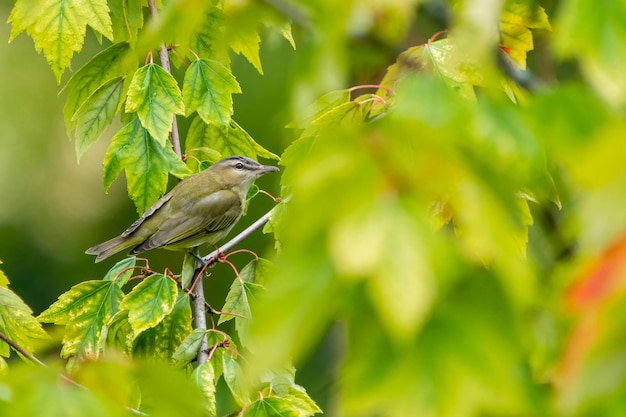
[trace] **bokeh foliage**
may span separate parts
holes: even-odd
[[[289,362],[304,366],[317,349],[332,347],[321,363],[327,368],[340,364],[321,399],[326,414],[364,416],[448,416],[493,415],[622,416],[626,385],[623,312],[626,249],[624,116],[625,104],[626,10],[621,2],[561,1],[354,1],[315,0],[309,1],[225,2],[165,1],[160,20],[144,16],[141,1],[110,2],[111,21],[77,13],[66,15],[114,42],[102,55],[71,78],[65,115],[79,158],[118,111],[136,112],[138,116],[122,114],[123,128],[115,135],[105,158],[105,186],[125,168],[129,194],[140,212],[166,190],[167,174],[187,175],[168,147],[165,120],[197,110],[187,137],[188,169],[193,172],[231,152],[272,159],[269,145],[234,122],[232,94],[255,97],[232,76],[230,50],[244,56],[255,70],[270,76],[267,63],[259,58],[259,43],[280,37],[297,50],[282,82],[290,97],[267,94],[249,106],[291,108],[292,118],[281,150],[283,201],[264,230],[277,238],[273,267],[262,260],[262,280],[246,267],[225,298],[231,316],[221,316],[219,324],[235,322],[235,341],[247,349],[244,368],[229,350],[218,349],[209,363],[195,371],[209,415],[225,411],[214,406],[221,376],[239,407],[252,403],[245,373],[267,384],[246,412],[257,415],[309,415],[317,410],[296,383]],[[198,334],[183,326],[189,314],[171,291],[161,291],[168,279],[161,274],[135,287],[108,317],[106,308],[94,316],[123,351],[188,363],[199,344]],[[85,30],[78,30],[60,55],[61,37],[41,31],[42,17],[25,14],[26,0],[19,0],[12,15],[12,39],[23,29],[34,38],[59,81],[74,52],[81,48]],[[141,64],[146,54],[164,42],[173,44],[174,75],[167,75],[154,63]],[[177,321],[186,330],[161,355],[158,325],[171,330]],[[159,107],[149,107],[141,84],[161,85]],[[141,299],[162,300],[165,307],[142,319]],[[88,286],[119,289],[107,280],[83,282],[69,292]],[[87,349],[106,344],[99,332],[91,332],[88,339]],[[127,11],[125,26],[114,22],[121,9]],[[213,346],[227,340],[210,331]],[[29,373],[18,373],[11,393]],[[54,305],[39,318],[53,320]],[[219,95],[191,94],[216,88]],[[84,407],[96,407],[73,392]],[[77,353],[64,345],[66,357]],[[105,1],[91,3],[97,11]],[[177,311],[170,323],[162,320]]]

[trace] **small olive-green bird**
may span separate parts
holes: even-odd
[[[231,156],[217,162],[206,170],[188,177],[177,184],[172,190],[157,201],[137,220],[119,236],[88,249],[85,254],[97,255],[95,262],[99,262],[125,249],[132,248],[128,254],[134,255],[156,248],[176,250],[186,250],[205,244],[214,245],[225,237],[241,217],[244,209],[248,191],[254,181],[265,173],[280,170],[274,166],[264,166],[244,156]]]

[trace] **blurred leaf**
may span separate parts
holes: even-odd
[[[543,8],[532,2],[521,0],[506,1],[502,14],[500,23],[501,45],[505,47],[507,53],[519,68],[526,69],[526,56],[528,52],[534,48],[532,33],[530,29],[541,29],[550,30],[551,27],[548,21],[548,17]]]
[[[230,66],[230,59],[227,41],[222,32],[223,16],[223,12],[219,7],[215,6],[209,8],[204,17],[203,23],[192,36],[190,43],[190,48],[200,57],[221,62],[224,66]]]
[[[263,75],[263,69],[261,64],[259,52],[261,39],[258,33],[254,27],[245,26],[237,28],[240,30],[229,32],[229,45],[234,52],[243,56],[252,64],[259,74]]]
[[[206,329],[195,328],[182,342],[178,347],[174,353],[172,357],[174,359],[181,364],[185,364],[190,362],[195,359],[199,351],[199,349],[203,339],[206,337],[207,333]]]
[[[223,157],[235,155],[241,155],[256,158],[257,156],[270,159],[279,159],[279,157],[265,149],[260,145],[244,130],[235,122],[231,120],[227,126],[220,126],[213,124],[206,124],[200,117],[196,117],[193,121],[189,129],[186,141],[186,149],[195,149],[208,148],[220,153]]]
[[[159,65],[151,63],[138,69],[133,76],[128,92],[125,110],[127,112],[137,112],[141,124],[160,145],[165,147],[167,143],[169,134],[172,128],[172,121],[175,114],[184,114],[185,109],[181,92],[173,76]]]
[[[108,347],[124,352],[130,355],[132,352],[132,347],[134,335],[133,329],[128,320],[128,311],[124,310],[119,310],[109,321],[107,325],[106,343]]]
[[[129,312],[129,321],[135,333],[138,334],[145,330],[155,326],[167,315],[172,311],[177,298],[178,290],[174,280],[161,274],[154,274],[145,279],[132,289],[132,291],[121,301],[120,308]]]
[[[329,92],[318,98],[311,104],[307,106],[300,116],[299,114],[300,119],[287,126],[290,127],[296,127],[301,129],[305,128],[314,121],[318,119],[326,113],[346,103],[350,102],[350,91],[347,89],[342,89]]]
[[[118,310],[123,297],[121,289],[112,281],[85,281],[74,286],[68,291],[60,296],[59,299],[37,317],[39,321],[52,323],[66,326],[63,339],[63,348],[61,352],[62,357],[67,358],[73,355],[79,358],[87,357],[92,358],[97,357],[102,348],[103,329]]]
[[[323,412],[315,402],[311,398],[302,387],[296,385],[289,387],[288,394],[282,397],[287,400],[291,403],[291,407],[295,408],[299,411],[299,415],[304,416],[309,416]]]
[[[214,370],[211,362],[207,361],[194,369],[192,376],[200,389],[203,395],[206,412],[207,412],[209,416],[217,416],[216,405],[216,383]]]
[[[67,90],[67,98],[63,111],[66,127],[69,133],[76,128],[76,120],[75,115],[78,110],[93,93],[104,84],[109,81],[116,78],[125,76],[136,64],[131,63],[131,55],[129,52],[129,44],[122,42],[111,45],[96,55],[77,71],[70,79],[64,88]]]
[[[187,116],[196,111],[205,123],[209,124],[214,123],[218,125],[228,125],[233,111],[232,94],[242,93],[239,85],[230,70],[217,61],[204,59],[200,59],[192,62],[186,70],[183,91],[183,96]]]
[[[8,278],[2,270],[0,270],[0,287],[8,288],[9,282]],[[2,264],[2,262],[0,259],[0,264]]]
[[[118,262],[111,268],[107,272],[103,279],[105,281],[114,281],[120,288],[124,286],[132,275],[136,264],[136,257],[132,256],[124,259]]]
[[[168,145],[163,147],[151,137],[147,130],[142,127],[139,120],[136,116],[132,121],[123,127],[112,139],[104,159],[103,180],[106,191],[121,171],[125,169],[128,191],[129,195],[134,202],[139,214],[143,214],[153,203],[166,192],[168,177],[168,172],[178,176],[184,176],[189,173],[188,169]]]
[[[138,30],[142,28],[144,23],[143,8],[145,4],[145,0],[109,0],[107,3],[110,10],[112,24],[113,38],[117,41],[126,41],[133,45],[136,43]]]
[[[244,417],[300,417],[309,415],[311,414],[302,414],[300,409],[296,406],[287,398],[275,397],[266,398],[260,399],[250,404],[250,406],[246,408],[243,414]]]
[[[179,291],[178,297],[170,313],[166,315],[157,325],[144,331],[135,338],[133,347],[135,355],[140,355],[147,358],[157,358],[166,363],[174,363],[173,355],[186,337],[192,330],[191,324],[192,318],[189,296]]]
[[[32,310],[12,291],[7,288],[8,280],[4,274],[0,272],[0,280],[5,279],[6,285],[0,286],[0,332],[28,352],[32,354],[34,350],[33,343],[33,339],[44,339],[49,337],[34,316]],[[0,356],[9,357],[9,345],[0,339]]]
[[[33,38],[37,50],[43,53],[59,84],[63,72],[69,65],[72,57],[75,52],[82,50],[87,24],[100,34],[112,41],[113,37],[111,20],[109,16],[106,0],[47,0],[38,3],[35,8],[29,0],[18,0],[14,6],[9,19],[12,24],[10,42],[24,30]]]
[[[484,78],[480,71],[478,64],[468,52],[460,50],[458,45],[449,38],[440,40],[426,42],[426,44],[412,47],[400,54],[395,64],[389,67],[380,85],[394,89],[397,83],[408,75],[423,72],[429,72],[437,76],[449,87],[455,91],[462,97],[471,100],[475,100],[474,86],[484,85]]]
[[[79,160],[84,153],[100,136],[106,127],[112,122],[120,104],[124,83],[124,78],[115,78],[105,83],[96,90],[81,106],[76,112],[73,117],[76,125],[75,140],[77,159]]]

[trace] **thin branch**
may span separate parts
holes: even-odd
[[[201,275],[195,284],[192,294],[193,295],[192,300],[194,312],[194,328],[199,329],[208,330],[205,304],[207,304],[204,293],[202,276]],[[201,365],[209,360],[209,348],[207,335],[205,334],[202,339],[198,352],[197,357],[198,364]],[[204,274],[205,265],[198,260],[196,260],[196,269],[193,275],[200,274]]]
[[[28,352],[18,344],[8,337],[4,333],[0,332],[0,339],[5,342],[16,351],[31,361],[35,363],[44,367],[47,367],[47,365],[30,353]]]
[[[274,207],[248,227],[236,236],[216,250],[205,256],[201,259],[206,263],[211,263],[215,262],[219,253],[224,253],[228,251],[235,246],[243,241],[255,231],[260,228],[266,223],[268,222],[272,214],[276,208],[276,205]]]

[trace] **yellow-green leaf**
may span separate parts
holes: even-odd
[[[516,64],[522,69],[526,69],[526,57],[528,52],[534,48],[533,37],[532,33],[530,29],[551,29],[545,10],[541,7],[531,2],[519,0],[507,2],[502,14],[500,23],[501,39],[501,44],[507,49],[507,53]]]
[[[61,354],[64,358],[74,355],[78,357],[97,357],[99,352],[102,348],[103,329],[118,310],[123,294],[120,288],[112,281],[86,281],[76,285],[60,296],[56,302],[38,316],[38,320],[42,322],[50,322],[59,325],[66,325],[63,341],[63,346]]]
[[[132,121],[125,126],[113,137],[105,156],[104,161],[103,178],[104,188],[108,189],[121,172],[125,169],[128,190],[128,194],[135,203],[138,213],[142,214],[159,198],[164,194],[167,188],[168,172],[180,177],[186,176],[190,173],[187,167],[177,156],[168,144],[161,146],[140,123],[139,119],[135,117]]]
[[[192,318],[189,296],[182,292],[178,292],[178,298],[174,306],[170,313],[166,315],[157,325],[144,331],[135,338],[133,349],[134,354],[150,358],[158,358],[171,364],[175,363],[173,356],[177,349],[192,330],[191,324]]]
[[[225,303],[222,309],[222,314],[219,319],[218,325],[235,317],[239,320],[250,320],[252,317],[250,309],[250,302],[258,296],[259,292],[263,290],[262,284],[264,275],[271,264],[268,260],[259,258],[250,262],[241,270],[240,275],[241,281],[238,277],[234,280],[226,297]],[[232,315],[227,313],[234,313]]]
[[[201,118],[196,117],[190,126],[186,141],[186,149],[207,148],[212,149],[218,152],[224,157],[234,155],[243,155],[253,158],[260,157],[279,160],[279,157],[265,149],[260,145],[240,126],[235,122],[231,120],[227,126],[220,126],[213,124],[206,124]]]
[[[98,33],[113,41],[112,25],[106,0],[44,0],[40,1],[24,0],[18,0],[15,5],[9,18],[12,25],[10,40],[12,40],[24,30],[33,38],[37,51],[42,52],[56,77],[58,84],[64,71],[69,65],[73,54],[81,50],[86,32],[86,25],[90,26]]]
[[[234,30],[228,33],[232,36],[229,39],[229,44],[232,50],[236,53],[244,56],[254,67],[260,74],[263,74],[263,69],[261,64],[259,52],[261,39],[255,28],[239,27],[236,31]]]
[[[200,389],[204,400],[204,404],[206,411],[210,417],[217,416],[216,405],[216,390],[215,371],[211,361],[207,361],[197,367],[193,372],[192,377]]]
[[[100,87],[108,81],[115,78],[125,76],[136,64],[132,56],[128,53],[129,49],[129,43],[122,42],[111,45],[96,55],[76,72],[70,79],[64,88],[67,92],[67,97],[63,112],[66,126],[69,134],[76,126],[76,118],[74,117],[77,111],[90,96]]]
[[[104,130],[112,121],[117,111],[121,101],[124,82],[124,78],[120,77],[109,81],[100,86],[83,104],[76,112],[74,116],[76,123],[75,143],[77,158],[79,160],[86,150],[97,140]]]
[[[136,43],[138,30],[142,28],[144,23],[143,14],[143,7],[146,2],[145,0],[109,0],[108,3],[112,20],[112,29],[114,38],[117,42],[124,40],[134,45]]]
[[[173,279],[161,274],[154,274],[144,280],[134,288],[122,301],[120,308],[129,312],[129,321],[135,333],[138,334],[145,330],[156,326],[165,316],[171,312],[174,306],[178,292],[176,284]]]
[[[195,111],[208,124],[214,123],[220,125],[226,125],[230,122],[233,111],[233,105],[232,94],[241,93],[239,85],[229,69],[217,61],[204,59],[200,59],[192,62],[186,71],[183,88],[183,95],[187,117]]]
[[[273,397],[259,399],[248,406],[243,413],[243,417],[301,417],[309,414],[302,414],[299,408],[295,406],[292,403],[289,398]]]
[[[15,293],[4,286],[0,286],[0,332],[7,336],[11,340],[16,343],[29,353],[33,353],[33,339],[43,339],[48,337],[38,321],[33,316],[32,310]],[[9,357],[9,346],[4,341],[0,341],[0,356]],[[0,270],[0,280],[4,277],[7,283],[6,277]]]
[[[133,275],[134,267],[136,263],[136,257],[132,256],[123,259],[115,264],[106,274],[103,279],[105,281],[114,281],[120,287],[124,286],[128,281],[129,278]]]
[[[168,139],[169,132],[171,131],[174,114],[184,114],[184,105],[181,92],[173,76],[159,65],[149,64],[138,69],[133,76],[129,89],[125,108],[126,112],[137,112],[142,124],[161,145],[165,145]]]

